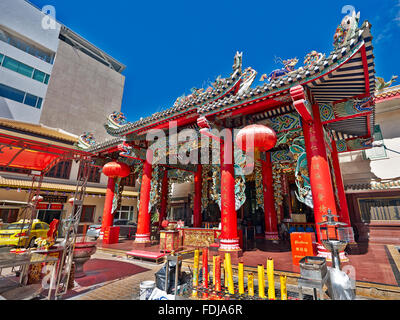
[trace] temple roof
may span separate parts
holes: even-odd
[[[173,107],[135,122],[125,124],[116,128],[107,128],[110,135],[124,137],[142,133],[157,126],[166,125],[171,121],[184,118],[195,123],[199,116],[217,115],[222,116],[247,105],[253,105],[264,101],[273,100],[277,103],[263,110],[269,117],[279,115],[283,107],[284,114],[289,109],[293,111],[290,89],[295,86],[302,85],[313,97],[315,103],[334,105],[343,101],[372,96],[375,91],[375,68],[372,41],[370,30],[371,26],[369,22],[365,21],[360,28],[356,28],[349,39],[338,45],[334,49],[328,56],[322,54],[319,60],[312,64],[308,64],[282,76],[270,79],[269,83],[265,83],[252,88],[251,85],[243,87],[246,80],[246,73],[250,68],[244,72],[236,70],[227,79],[219,79],[219,85],[204,92],[195,92],[189,97],[183,97],[183,102],[179,100]],[[330,122],[326,125],[334,134],[335,139],[367,136],[371,134],[370,130],[374,125],[374,110],[372,101],[372,111],[349,118],[344,116],[343,120]],[[88,151],[94,152],[106,149],[121,142],[123,140],[114,139],[93,145]]]

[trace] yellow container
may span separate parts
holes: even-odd
[[[258,265],[258,285],[259,297],[262,298],[266,298],[265,295],[265,277],[264,273],[265,273],[263,265]]]
[[[254,274],[252,273],[248,273],[248,295],[250,296],[254,296]]]

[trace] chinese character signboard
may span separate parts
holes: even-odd
[[[291,233],[291,243],[293,262],[294,265],[299,266],[299,262],[303,257],[308,256],[314,256],[313,238],[313,234],[312,233],[308,233],[294,232],[295,233]]]

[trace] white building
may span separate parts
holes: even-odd
[[[38,8],[24,0],[1,0],[0,5],[0,117],[32,123],[40,123],[55,128],[60,128],[77,135],[81,134],[83,130],[81,122],[73,121],[79,114],[80,120],[84,119],[87,127],[92,129],[95,136],[99,141],[107,137],[106,133],[102,125],[106,116],[121,109],[122,100],[125,78],[121,73],[125,66],[77,34],[58,22],[54,23],[54,29],[43,28],[49,18]]]

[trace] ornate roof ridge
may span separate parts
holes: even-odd
[[[341,59],[346,57],[348,58],[343,60],[345,61],[351,58],[350,51],[357,47],[358,44],[369,36],[371,36],[369,32],[371,26],[368,21],[364,21],[363,25],[359,28],[356,29],[355,34],[342,45],[332,51],[328,57],[324,56],[321,60],[311,67],[312,66],[304,66],[280,78],[272,80],[270,83],[261,84],[254,88],[250,88],[241,94],[233,97],[225,97],[220,100],[211,102],[199,109],[199,114],[204,114],[218,108],[218,106],[226,105],[230,102],[235,102],[239,103],[248,100],[248,98],[253,98],[271,96],[281,93],[288,90],[292,87],[304,82],[310,82],[306,78],[311,78],[322,73]]]

